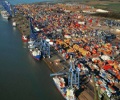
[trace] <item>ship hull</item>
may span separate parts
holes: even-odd
[[[40,55],[34,56],[30,50],[30,56],[31,54],[32,58],[38,61],[42,58],[42,55]]]
[[[1,11],[1,15],[4,19],[8,20],[9,16],[10,15],[6,12],[8,11]]]
[[[76,97],[74,95],[70,95],[66,92],[70,90],[69,88],[63,85],[62,87],[62,83],[60,86],[57,82],[58,78],[55,78],[54,76],[53,80],[55,85],[57,89],[61,94],[65,100],[76,100]]]
[[[55,86],[60,93],[63,97],[65,100],[67,100],[64,94],[58,86],[55,81],[53,77],[53,81]]]

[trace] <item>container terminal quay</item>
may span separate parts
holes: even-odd
[[[47,63],[51,71],[50,77],[52,77],[54,84],[65,100],[120,100],[120,20],[118,19],[109,18],[97,16],[93,16],[92,14],[100,13],[105,14],[110,13],[110,10],[98,9],[84,4],[76,3],[51,3],[45,2],[28,4],[24,4],[12,5],[7,1],[3,1],[0,6],[1,16],[6,20],[10,21],[13,27],[16,27],[21,33],[21,37],[20,37],[23,42],[27,43],[29,52],[31,56],[34,60],[38,61],[43,60]]]

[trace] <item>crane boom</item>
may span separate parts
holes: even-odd
[[[66,73],[58,73],[50,74],[51,77],[56,76],[63,75],[67,75],[69,73],[64,72]]]

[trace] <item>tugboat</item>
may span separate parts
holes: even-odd
[[[28,42],[28,39],[26,35],[22,35],[22,41],[24,42]]]

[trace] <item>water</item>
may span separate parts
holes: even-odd
[[[21,39],[21,35],[18,30],[13,28],[11,25],[11,23],[7,21],[2,19],[0,15],[0,100],[63,100],[63,99],[61,95],[56,88],[53,83],[52,78],[49,76],[51,72],[46,64],[42,61],[39,62],[34,60],[30,55],[27,48],[26,49],[26,44],[23,43]],[[19,0],[14,0],[17,1]]]

